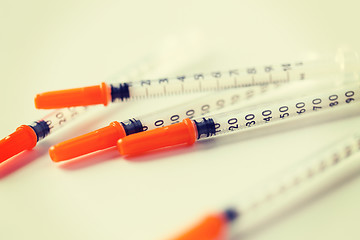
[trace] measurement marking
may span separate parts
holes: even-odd
[[[202,88],[201,81],[199,81],[199,89],[201,92]]]
[[[148,88],[145,88],[146,96],[148,97],[149,96],[148,92]]]
[[[166,89],[166,85],[163,86],[164,94],[165,96],[167,94]]]
[[[272,83],[272,74],[270,72],[269,77],[269,82]]]
[[[184,92],[184,85],[185,84],[181,83],[181,90],[183,94]]]
[[[252,78],[252,85],[255,85],[255,80],[253,75]]]
[[[237,79],[238,78],[234,77],[234,85],[236,88],[237,84]]]
[[[217,90],[219,90],[219,79],[216,79],[217,86]]]

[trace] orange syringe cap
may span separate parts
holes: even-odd
[[[16,155],[21,152],[25,150],[29,150],[36,146],[37,140],[37,136],[35,132],[30,126],[26,125],[22,125],[16,129],[16,131],[1,140],[0,141],[0,163],[6,160],[11,157]]]
[[[60,143],[53,146],[49,148],[49,154],[51,158],[54,162],[58,162],[67,160],[87,154],[100,150],[115,146],[116,146],[117,140],[127,135],[122,125],[119,122],[115,121],[108,126],[94,131]]]
[[[197,224],[187,231],[176,238],[171,240],[199,240],[197,239],[206,240],[223,240],[228,239],[228,225],[232,222],[238,218],[239,214],[236,209],[228,208],[222,213],[217,213],[209,215]]]
[[[123,138],[118,141],[117,145],[119,152],[123,155],[135,155],[143,153],[149,151],[170,146],[182,144],[194,144],[196,137],[196,128],[191,120],[187,118],[182,121],[182,122],[168,126],[144,132],[142,132],[127,136]]]
[[[227,221],[223,214],[213,214],[208,216],[201,221],[193,227],[184,233],[177,237],[171,240],[225,240],[226,234]]]
[[[111,99],[111,90],[103,81],[100,85],[78,88],[69,89],[65,90],[53,91],[41,93],[36,95],[34,102],[37,109],[51,109],[71,107],[78,106],[86,106],[90,105],[103,104],[106,106]]]

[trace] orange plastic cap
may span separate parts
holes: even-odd
[[[9,135],[0,141],[0,163],[17,154],[25,150],[29,150],[36,146],[37,140],[37,136],[35,132],[30,126],[26,125],[21,125],[21,126],[17,128],[15,132]]]
[[[215,215],[211,215],[202,220],[202,221],[192,228],[183,234],[171,240],[225,240],[226,234],[226,232],[227,222],[225,218],[222,214],[219,214]]]
[[[58,162],[71,159],[77,157],[93,152],[111,147],[116,145],[118,139],[127,135],[122,125],[118,122],[114,121],[108,126],[86,134],[77,137],[60,143],[53,146],[49,148],[49,154],[51,158],[54,162]]]
[[[123,155],[135,155],[140,154],[144,152],[153,150],[165,147],[177,145],[182,144],[194,144],[196,137],[196,128],[191,120],[187,118],[182,121],[182,122],[168,126],[160,128],[134,134],[125,137],[119,140],[117,145],[119,152]]]
[[[35,100],[35,107],[39,109],[50,109],[70,107],[77,106],[86,106],[90,105],[103,104],[106,106],[111,99],[111,92],[110,88],[103,81],[100,85],[86,87],[55,91],[46,92],[42,93],[36,95]]]

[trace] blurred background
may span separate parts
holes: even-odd
[[[33,101],[35,94],[45,91],[98,84],[102,81],[117,79],[113,73],[119,73],[162,51],[169,51],[170,56],[158,70],[147,73],[146,78],[187,73],[212,71],[328,56],[334,56],[340,46],[360,52],[360,34],[358,30],[360,2],[354,0],[336,1],[223,1],[216,3],[205,1],[38,1],[0,0],[0,89],[1,115],[0,138],[4,137],[22,124],[29,124],[49,112],[35,109]],[[189,96],[116,104],[106,108],[99,106],[39,144],[36,149],[19,155],[0,165],[0,239],[135,239],[167,239],[212,209],[223,205],[237,193],[245,190],[289,165],[306,157],[332,142],[358,129],[359,115],[319,124],[313,124],[265,134],[240,138],[236,136],[203,143],[192,147],[183,147],[133,159],[123,159],[114,148],[64,164],[53,164],[46,152],[53,144],[107,125],[114,120],[121,120],[149,112],[186,100]],[[341,238],[356,239],[360,237],[357,224],[360,220],[357,209],[360,198],[360,178],[356,175],[329,193],[267,226],[246,235],[241,239],[337,239]]]

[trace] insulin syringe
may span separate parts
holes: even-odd
[[[291,168],[273,178],[254,188],[249,191],[244,192],[241,196],[232,201],[225,210],[215,211],[199,222],[189,230],[182,234],[171,240],[212,240],[241,239],[241,234],[252,229],[290,209],[292,209],[300,204],[309,200],[320,193],[333,187],[333,185],[359,170],[360,162],[360,134],[355,134],[354,136],[339,140],[323,149],[319,153],[301,161],[298,165]],[[240,238],[236,237],[240,232]]]
[[[119,139],[128,135],[169,125],[178,123],[185,118],[190,118],[199,117],[209,113],[222,110],[232,106],[239,106],[250,103],[254,104],[267,97],[267,93],[271,93],[286,86],[273,84],[268,85],[254,86],[246,88],[224,90],[215,92],[176,106],[172,106],[162,110],[145,115],[122,121],[114,121],[108,126],[57,144],[51,147],[49,151],[51,159],[56,162],[67,160],[110,147],[114,147]],[[287,84],[285,85],[297,90],[301,88],[306,88],[310,84],[302,83],[297,83],[290,86]]]
[[[37,142],[41,140],[66,125],[89,109],[86,107],[81,106],[79,107],[73,107],[57,109],[48,114],[40,120],[35,121],[29,125],[22,125],[16,129],[16,131],[4,138],[0,140],[0,163],[17,154],[25,150],[29,150],[36,146]],[[161,49],[129,67],[126,71],[121,71],[109,78],[113,80],[124,79],[131,81],[142,77],[146,74],[157,72],[157,71],[170,73],[177,68],[193,63],[194,56],[181,54],[182,51],[186,52],[186,48],[182,48],[175,42],[169,45],[167,41],[163,42],[167,47],[161,47]],[[167,62],[176,56],[177,57],[176,66],[167,64]],[[197,46],[192,47],[193,43],[186,43],[184,46],[191,49]]]
[[[39,109],[48,109],[101,104],[108,105],[109,102],[124,101],[128,100],[188,93],[210,91],[275,83],[281,83],[298,81],[302,81],[310,79],[315,80],[325,76],[331,76],[340,81],[346,79],[350,74],[352,79],[359,71],[359,65],[356,53],[343,56],[342,60],[334,59],[335,60],[302,61],[291,63],[265,65],[261,67],[250,67],[239,69],[233,69],[226,71],[214,71],[207,73],[198,73],[190,75],[179,75],[176,77],[164,77],[156,79],[110,84],[103,82],[100,85],[40,93],[35,98],[35,106]]]
[[[180,123],[173,124],[165,127],[138,133],[124,137],[118,141],[117,147],[122,155],[134,155],[153,150],[180,144],[192,144],[199,140],[205,139],[211,137],[216,137],[237,132],[249,128],[254,128],[260,126],[270,126],[274,123],[283,123],[289,119],[296,119],[301,120],[303,115],[309,115],[321,110],[328,109],[328,111],[333,111],[339,106],[360,102],[360,87],[358,82],[353,84],[345,85],[337,89],[333,89],[308,96],[287,100],[278,101],[272,104],[239,109],[214,115],[191,119],[187,118]],[[140,124],[147,125],[146,121]]]

